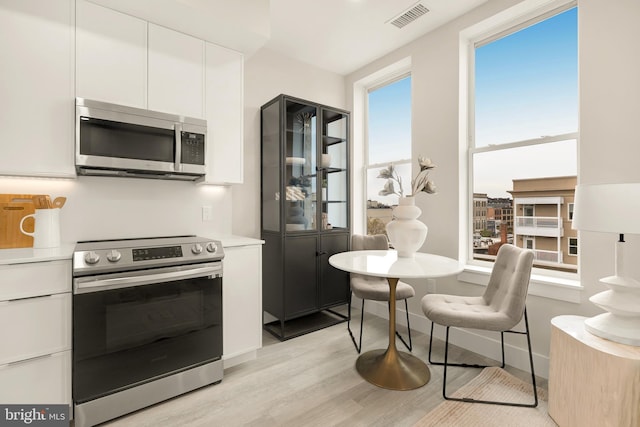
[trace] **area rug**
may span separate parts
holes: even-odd
[[[439,427],[474,427],[478,426],[515,427],[531,426],[536,427],[557,426],[547,413],[547,394],[545,390],[538,388],[539,405],[535,408],[528,408],[449,401],[444,401],[416,423],[414,426],[426,427],[430,426]],[[451,397],[468,397],[487,400],[499,400],[522,403],[529,403],[533,401],[531,384],[522,381],[500,368],[492,367],[485,369],[475,378],[455,392]]]

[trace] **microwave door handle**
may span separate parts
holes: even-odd
[[[179,172],[182,170],[181,165],[181,159],[182,137],[182,123],[175,123],[174,127],[175,137],[175,158],[174,171]]]

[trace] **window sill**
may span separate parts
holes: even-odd
[[[539,274],[534,272],[531,277],[529,288],[529,294],[546,298],[574,303],[580,303],[583,287],[578,279],[571,279]],[[464,271],[458,275],[458,280],[462,282],[485,286],[488,284],[489,279],[491,272],[491,268],[482,266],[472,265],[466,265]]]

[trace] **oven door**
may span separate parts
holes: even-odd
[[[73,400],[78,404],[220,359],[222,355],[222,267],[220,262],[212,263],[74,278],[73,315]]]

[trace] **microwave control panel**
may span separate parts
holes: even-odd
[[[181,134],[181,163],[186,164],[205,165],[205,134],[183,131]]]

